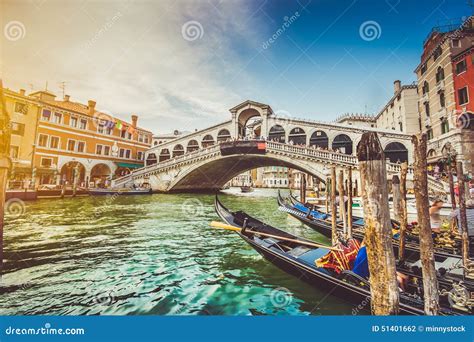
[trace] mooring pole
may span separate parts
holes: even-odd
[[[342,169],[340,171],[339,169],[338,182],[339,202],[339,215],[343,222],[343,230],[345,237],[347,234],[347,220],[346,216],[345,203],[344,198],[345,200],[344,181],[344,170]]]
[[[434,260],[434,251],[432,234],[430,220],[428,191],[427,168],[427,137],[425,133],[420,136],[413,136],[412,141],[414,145],[414,186],[419,227],[420,249],[420,253],[422,268],[424,295],[424,307],[426,315],[437,315],[439,311],[439,300],[438,283]]]
[[[456,198],[454,188],[453,169],[453,167],[451,163],[449,163],[447,169],[448,173],[448,177],[450,192],[451,206],[454,211],[456,208]]]
[[[358,197],[359,196],[358,187],[358,181],[359,180],[355,179],[354,186],[354,197]]]
[[[352,198],[353,194],[352,181],[352,168],[349,168],[348,171],[348,180],[347,178],[348,184],[348,192],[347,213],[347,237],[348,239],[352,238],[352,227],[353,223],[352,210]]]
[[[401,201],[400,184],[400,180],[398,176],[399,175],[393,175],[392,180],[392,193],[393,201],[392,199],[393,206],[394,218],[398,221],[400,221],[401,215]]]
[[[332,166],[331,173],[331,214],[332,236],[332,244],[335,246],[338,240],[337,235],[337,216],[336,195],[336,168]]]
[[[329,191],[330,183],[330,178],[328,177],[326,177],[325,190],[325,205],[326,213],[329,214],[329,199],[330,189]]]
[[[11,162],[9,154],[10,152],[10,145],[11,133],[10,118],[6,108],[6,104],[4,96],[4,90],[2,81],[0,78],[0,104],[1,108],[0,113],[0,165],[0,276],[3,275],[4,245],[4,216],[6,196],[6,187],[8,172],[11,166]]]
[[[457,165],[457,175],[459,194],[459,210],[460,224],[462,240],[462,254],[464,266],[464,273],[465,277],[468,273],[466,269],[469,265],[469,250],[468,227],[467,216],[466,212],[465,193],[465,183],[463,167],[462,162],[458,160]]]
[[[403,263],[405,259],[405,247],[406,239],[407,223],[408,225],[407,218],[407,207],[406,196],[407,192],[406,185],[408,169],[408,162],[403,162],[401,166],[400,189],[401,210],[400,213],[400,223],[399,246],[399,262]]]
[[[376,132],[365,132],[362,137],[357,149],[357,154],[361,179],[361,193],[363,201],[365,228],[365,241],[367,248],[367,252],[370,276],[371,296],[371,303],[372,313],[376,315],[396,315],[399,310],[399,291],[397,281],[394,252],[392,245],[392,232],[390,222],[386,167],[386,162],[383,150]]]
[[[306,175],[303,173],[301,173],[300,184],[300,200],[302,203],[306,203]]]

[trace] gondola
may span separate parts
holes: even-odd
[[[339,273],[327,268],[317,266],[316,261],[329,253],[328,249],[320,247],[309,247],[306,243],[311,242],[268,225],[256,219],[241,211],[231,212],[222,204],[216,196],[215,203],[215,209],[219,217],[228,224],[243,229],[237,234],[266,259],[286,272],[296,276],[314,286],[357,304],[371,300],[370,283],[350,270],[345,270]],[[416,285],[411,284],[406,292],[400,292],[400,313],[404,314],[419,315],[424,315],[424,305],[419,289],[421,282]],[[440,299],[440,314],[447,315],[458,315],[471,313],[472,309],[468,312],[458,309],[455,305],[451,306],[448,295],[442,295]],[[258,233],[277,236],[283,239],[266,237]],[[291,242],[284,239],[291,239]]]
[[[254,190],[252,186],[241,186],[240,188],[242,193],[249,193],[254,191],[252,190]]]
[[[318,232],[328,237],[331,237],[332,231],[332,227],[330,219],[330,214],[328,215],[316,209],[317,207],[309,208],[304,204],[296,200],[294,197],[290,196],[289,203],[278,193],[277,200],[281,210],[287,213]],[[419,244],[418,238],[413,236],[407,236],[405,247],[405,256],[408,261],[416,261],[420,259]],[[451,258],[461,259],[459,251],[455,248],[451,249],[438,247],[434,249],[436,262],[443,262]],[[364,230],[363,218],[353,216],[352,236],[362,242],[364,235]],[[395,237],[392,241],[394,249],[395,255],[398,255],[399,242]],[[342,231],[342,222],[338,222],[338,229]],[[392,224],[397,225],[396,221],[392,220]]]

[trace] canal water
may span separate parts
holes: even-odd
[[[5,226],[6,272],[0,283],[0,315],[26,315],[39,314],[62,315],[308,315],[352,314],[354,306],[336,297],[327,294],[283,272],[265,260],[234,233],[209,227],[210,221],[218,219],[213,207],[214,195],[178,194],[155,194],[147,196],[116,196],[42,200],[25,203],[11,203]],[[250,194],[240,194],[234,188],[221,195],[222,202],[232,210],[244,210],[268,223],[313,240],[328,243],[328,239],[306,227],[293,218],[277,210],[276,190],[258,189]]]

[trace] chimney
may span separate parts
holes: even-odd
[[[394,83],[394,93],[396,93],[400,91],[401,87],[401,81],[399,80],[395,80]]]
[[[21,89],[20,88],[19,93],[21,96],[25,96],[25,89]]]
[[[69,102],[70,98],[70,95],[64,95],[64,100],[65,102]]]
[[[134,114],[133,113],[131,117],[132,121],[132,125],[135,129],[137,126],[138,116]]]
[[[94,115],[95,111],[95,108],[96,102],[92,100],[88,100],[88,105],[89,113],[91,116]]]

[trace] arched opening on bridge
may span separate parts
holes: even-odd
[[[292,129],[289,134],[289,141],[290,145],[292,143],[296,145],[306,145],[306,135],[305,131],[301,128],[300,127],[296,127]]]
[[[157,158],[155,153],[149,153],[146,160],[145,165],[147,166],[152,165],[157,163]]]
[[[337,150],[338,150],[342,153],[346,154],[351,155],[353,151],[353,143],[349,136],[345,134],[338,134],[334,139],[332,145],[332,149],[336,151]]]
[[[205,148],[211,146],[215,144],[214,139],[211,135],[208,134],[207,136],[206,134],[202,140],[202,144],[201,142],[203,148]]]
[[[224,142],[230,139],[231,138],[231,134],[230,134],[229,130],[225,129],[222,129],[218,132],[217,137],[217,142]]]
[[[328,149],[329,144],[329,140],[327,134],[323,131],[318,130],[313,133],[310,138],[310,142],[309,145],[311,146],[315,146],[324,149]]]
[[[72,185],[74,180],[74,176],[77,171],[76,177],[77,181],[79,185],[85,181],[85,166],[79,162],[75,161],[70,161],[63,166],[60,173],[61,175],[61,180],[62,184]]]
[[[384,150],[385,158],[388,158],[392,163],[408,161],[408,152],[407,148],[401,143],[399,142],[391,142],[386,146]]]
[[[248,136],[248,137],[257,136],[261,135],[261,125],[262,119],[260,114],[257,110],[249,108],[243,111],[239,115],[238,120],[239,136],[243,137]]]
[[[272,126],[269,132],[269,134],[268,138],[270,141],[274,141],[282,143],[285,143],[285,132],[284,128],[280,125],[277,124],[277,125]]]
[[[184,147],[180,144],[176,144],[178,145],[174,146],[172,156],[173,158],[184,154],[185,152]]]
[[[105,185],[107,179],[109,179],[112,173],[110,167],[105,164],[102,163],[95,165],[91,170],[90,178],[89,182],[94,182],[96,186],[101,185]]]
[[[161,162],[167,160],[171,158],[170,152],[169,150],[165,148],[166,149],[162,149],[160,152],[159,158],[159,162]]]
[[[194,140],[190,140],[187,145],[187,153],[192,152],[199,149],[199,145],[198,141]]]

